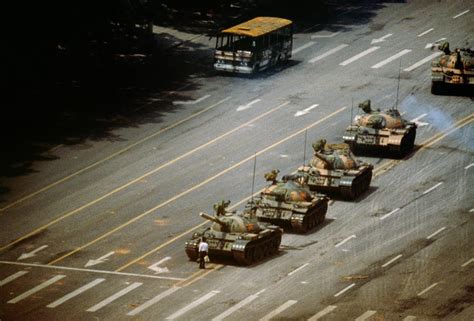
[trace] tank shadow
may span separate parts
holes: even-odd
[[[446,84],[442,84],[442,85],[436,92],[432,94],[438,96],[451,96],[470,97],[473,101],[474,99],[474,85],[460,85]]]

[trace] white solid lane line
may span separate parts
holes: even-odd
[[[355,321],[363,321],[367,319],[377,313],[375,312],[377,311],[369,310],[367,311],[360,316],[355,319]]]
[[[327,307],[316,314],[309,319],[307,320],[310,321],[315,321],[319,320],[319,319],[327,314],[328,314],[337,308],[337,306],[331,305],[327,306]]]
[[[301,266],[289,273],[288,272],[288,276],[290,276],[304,268],[308,265],[309,265],[309,263],[305,263],[305,264]]]
[[[210,95],[206,95],[204,96],[199,98],[195,100],[185,101],[172,101],[173,105],[191,105],[196,104],[210,97]]]
[[[237,111],[240,111],[245,110],[249,108],[256,103],[261,101],[261,99],[256,99],[254,100],[249,103],[245,105],[242,105],[237,108]]]
[[[454,16],[453,15],[453,19],[455,19],[463,15],[468,13],[470,10],[466,10],[466,11],[460,13]]]
[[[335,32],[330,34],[324,35],[313,35],[312,34],[311,39],[320,38],[331,38],[339,34],[341,32]]]
[[[310,47],[315,44],[317,43],[313,41],[309,41],[309,42],[301,46],[296,49],[292,50],[292,54],[295,54],[305,49]]]
[[[461,265],[461,267],[465,267],[471,263],[474,262],[474,258],[471,258],[471,259]]]
[[[348,237],[342,241],[335,245],[335,247],[338,247],[342,245],[348,241],[353,238],[356,238],[356,235],[352,235]]]
[[[371,68],[376,69],[381,67],[404,55],[409,53],[412,51],[409,49],[404,49],[398,53],[376,64],[372,66],[371,67]]]
[[[435,236],[447,228],[445,227],[443,227],[439,229],[427,237],[427,239],[430,239]]]
[[[442,54],[441,52],[436,52],[427,57],[408,67],[403,70],[406,71],[411,71],[427,62],[431,61],[433,59],[438,56]]]
[[[426,31],[418,35],[418,37],[421,37],[425,35],[434,30],[434,28],[431,28]]]
[[[381,217],[380,216],[380,220],[383,220],[395,213],[401,209],[399,208],[397,208],[395,209]]]
[[[444,183],[442,182],[440,182],[438,183],[432,187],[427,190],[423,192],[423,196],[424,195],[432,191],[437,188]]]
[[[334,295],[335,297],[339,296],[347,291],[356,285],[357,284],[353,283],[352,284],[348,286]]]
[[[95,305],[85,311],[92,312],[94,312],[98,310],[112,302],[121,297],[125,295],[129,292],[142,285],[144,283],[137,282],[132,283],[132,284],[118,292],[104,300]]]
[[[52,278],[31,289],[16,297],[7,302],[8,303],[13,304],[18,302],[45,288],[53,284],[59,280],[67,276],[63,275],[57,275]]]
[[[2,286],[24,275],[28,273],[28,271],[19,271],[14,274],[6,278],[1,281],[0,282],[0,286]]]
[[[268,321],[272,318],[276,316],[293,305],[297,303],[299,301],[293,300],[288,300],[288,301],[281,305],[277,308],[266,315],[259,320],[260,321]]]
[[[424,290],[417,294],[417,296],[421,296],[430,290],[438,285],[438,283],[435,283],[426,288]]]
[[[310,63],[313,63],[322,59],[343,49],[349,45],[346,44],[342,44],[320,55],[309,60]]]
[[[54,308],[71,299],[93,287],[101,283],[106,280],[103,278],[98,278],[83,286],[55,301],[46,306],[49,308]]]
[[[180,287],[172,287],[164,292],[159,294],[153,298],[147,301],[141,305],[137,307],[131,311],[126,314],[129,316],[133,316],[139,313],[144,310],[160,301],[164,298],[170,295],[176,291],[180,289]]]
[[[214,290],[203,296],[191,303],[179,310],[174,313],[165,319],[168,320],[173,320],[179,317],[187,312],[192,309],[198,306],[211,298],[217,294],[221,292],[220,291],[216,291]]]
[[[244,306],[250,303],[255,300],[258,296],[258,295],[262,293],[266,290],[264,289],[262,290],[261,290],[255,294],[250,296],[236,304],[230,308],[214,318],[210,321],[220,321],[222,320],[236,311],[240,309]]]
[[[385,267],[391,264],[397,260],[402,257],[402,254],[400,254],[390,260],[381,266],[384,267]]]
[[[346,60],[338,65],[345,66],[359,59],[379,49],[381,47],[372,47],[368,49]]]

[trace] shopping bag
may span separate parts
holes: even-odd
[[[204,257],[204,261],[207,263],[211,262],[210,261],[209,257],[207,255]]]

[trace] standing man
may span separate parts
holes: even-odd
[[[205,269],[205,257],[207,256],[208,252],[208,244],[205,239],[204,236],[199,244],[198,252],[199,250],[199,261],[200,263],[199,268],[201,269]]]

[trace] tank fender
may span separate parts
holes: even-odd
[[[245,248],[249,242],[248,240],[241,239],[237,239],[232,245],[232,251],[240,252],[244,252],[245,250]]]

